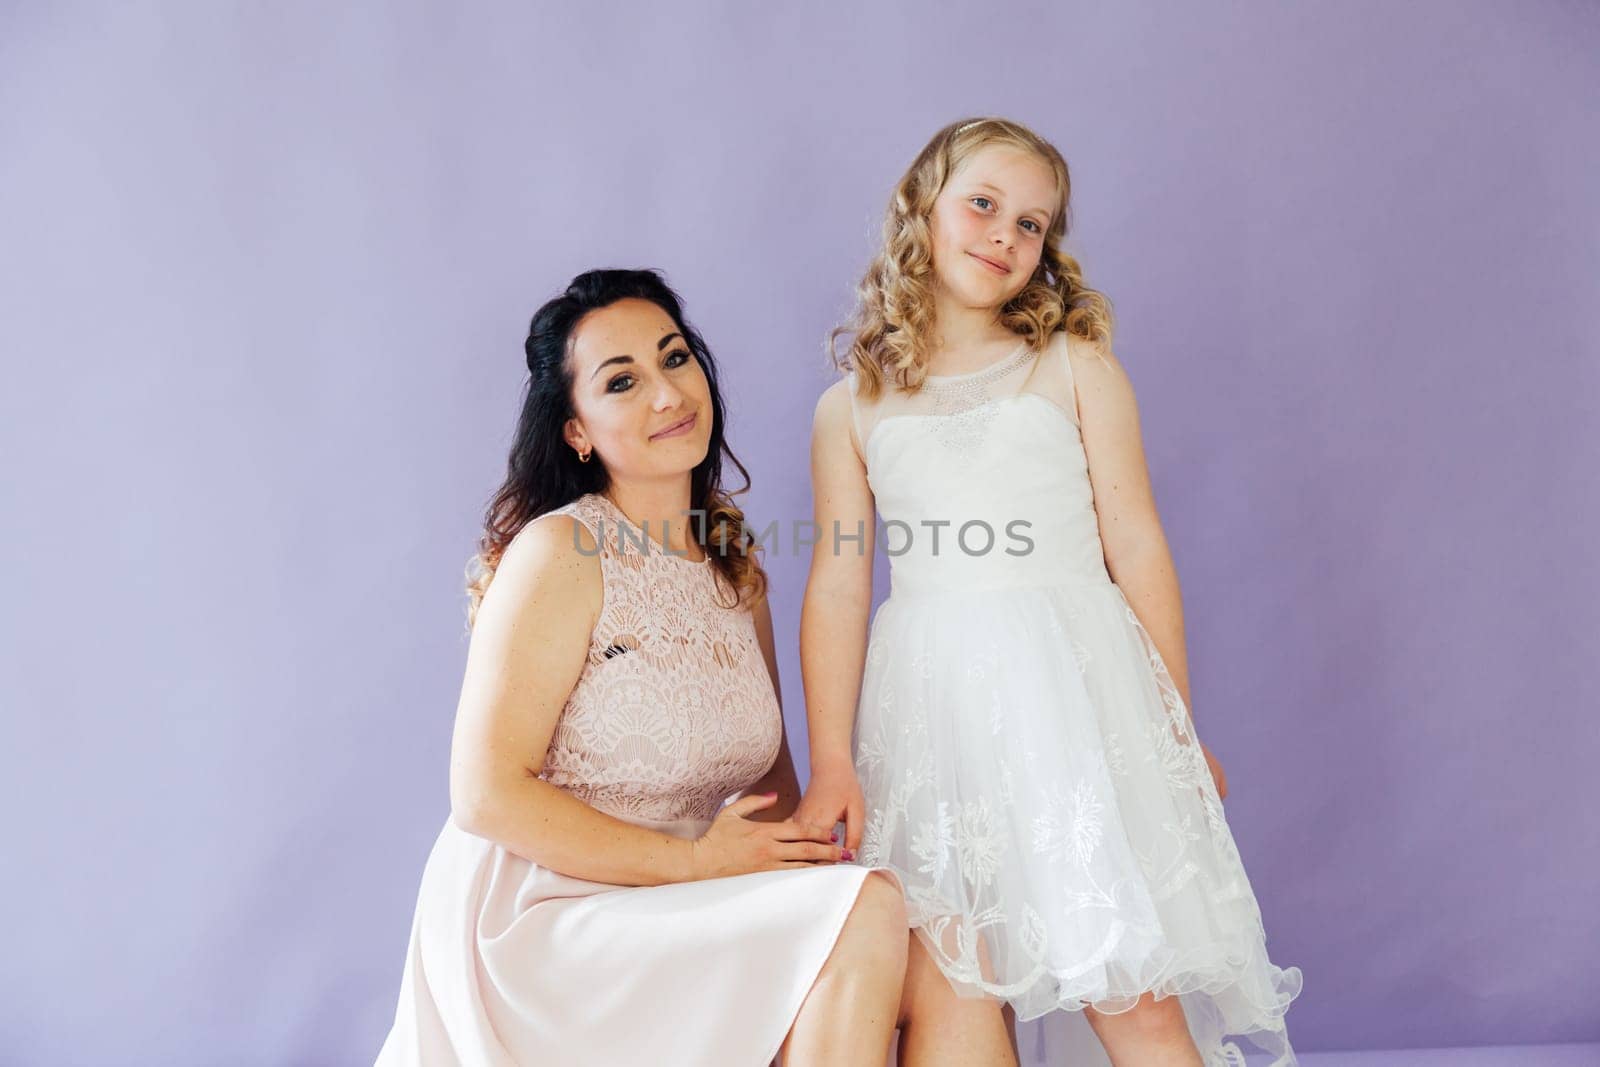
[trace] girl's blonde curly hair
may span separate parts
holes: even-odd
[[[1028,151],[1050,167],[1056,178],[1057,196],[1037,269],[1022,290],[1001,308],[998,321],[1041,352],[1054,332],[1062,330],[1096,343],[1109,344],[1114,327],[1110,300],[1084,283],[1080,264],[1059,247],[1069,229],[1070,176],[1066,161],[1055,147],[1021,124],[1000,118],[990,117],[955,121],[934,135],[896,185],[883,226],[881,248],[857,288],[857,307],[848,322],[830,332],[827,351],[836,369],[857,374],[859,395],[870,401],[889,383],[915,393],[926,376],[935,316],[933,254],[930,221],[935,202],[951,175],[982,148],[1001,146]],[[841,355],[837,343],[842,334],[852,337],[848,350]]]

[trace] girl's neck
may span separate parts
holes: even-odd
[[[997,308],[972,308],[959,305],[946,295],[941,295],[936,301],[936,315],[930,343],[927,373],[935,375],[957,375],[983,367],[1004,354],[1004,350],[1016,346],[1017,336],[999,323]]]

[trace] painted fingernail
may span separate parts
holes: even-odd
[[[852,861],[854,858],[854,853],[848,849],[842,851],[842,859],[845,861]]]
[[[830,842],[836,843],[838,840],[838,836],[837,832],[831,832],[830,835]]]

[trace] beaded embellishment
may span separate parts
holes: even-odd
[[[953,451],[967,452],[982,440],[996,410],[991,402],[996,399],[991,387],[1034,358],[1035,354],[1025,342],[1012,355],[983,370],[946,379],[931,376],[925,379],[922,388],[932,401],[931,414],[941,416],[933,434],[941,443]]]

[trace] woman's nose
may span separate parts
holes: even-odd
[[[658,379],[655,389],[654,407],[659,411],[669,410],[681,404],[684,394],[668,379],[664,377]]]

